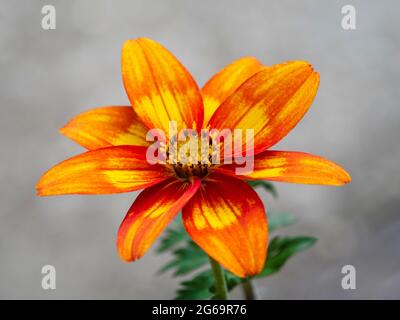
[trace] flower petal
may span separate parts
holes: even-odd
[[[189,73],[184,67],[171,53],[158,43],[152,40],[144,38],[140,38],[136,40],[130,40],[125,43],[122,52],[122,73],[124,85],[129,98],[132,105],[142,122],[152,129],[155,128],[162,129],[167,135],[169,127],[168,121],[177,121],[178,126],[178,130],[184,127],[192,128],[194,122],[199,129],[203,121],[203,107],[201,95],[197,85]]]
[[[111,106],[96,108],[79,114],[66,124],[60,131],[63,134],[87,149],[92,150],[110,146],[127,145],[147,146],[150,144],[146,140],[146,136],[148,129],[139,119],[133,110],[131,106]]]
[[[197,244],[210,256],[236,275],[243,277],[256,274],[262,270],[266,256],[268,230],[266,216],[263,205],[255,191],[246,183],[235,178],[213,173],[205,180],[204,184],[183,209],[183,219],[186,230]]]
[[[256,154],[274,145],[286,135],[298,123],[310,106],[316,94],[319,83],[319,76],[307,62],[295,61],[262,70],[249,79],[232,94],[216,111],[210,121],[211,128],[215,128],[221,130],[227,128],[232,129],[254,129],[254,151],[248,146],[244,146],[243,151]]]
[[[306,184],[333,185],[338,186],[351,182],[351,176],[341,167],[333,162],[318,156],[306,153],[299,152],[279,151],[265,151],[255,156],[254,161],[254,169],[253,171],[241,176],[236,175],[236,177],[248,180],[266,180],[286,182]],[[235,164],[230,165],[224,165],[216,169],[219,172],[231,175],[235,175]]]
[[[172,172],[167,169],[164,165],[150,165],[146,160],[146,147],[132,146],[117,146],[89,151],[66,160],[55,166],[43,175],[36,187],[39,195],[43,196],[67,194],[104,194],[128,192],[138,190],[147,187],[163,180],[171,176]]]
[[[188,182],[183,182],[174,178],[172,178],[156,185],[148,188],[141,192],[129,210],[118,231],[117,244],[119,254],[122,259],[126,261],[131,261],[140,258],[147,250],[169,223],[196,192],[200,186],[200,180],[196,177],[192,183]]]
[[[209,120],[217,108],[243,83],[252,76],[263,68],[262,64],[254,57],[244,57],[233,62],[224,68],[211,78],[204,86],[201,91],[204,105],[204,124],[207,125]]]

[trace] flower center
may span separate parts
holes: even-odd
[[[166,149],[167,163],[172,166],[177,177],[184,179],[189,179],[194,176],[202,178],[209,174],[211,168],[213,165],[213,156],[215,153],[216,148],[219,148],[219,144],[213,145],[213,139],[210,135],[205,135],[200,138],[195,134],[189,134],[186,137],[187,139],[183,141],[172,139]]]
[[[183,165],[180,163],[173,165],[173,168],[177,177],[184,179],[188,179],[191,177],[196,176],[200,178],[202,178],[206,176],[209,172],[209,170],[210,166],[206,164],[202,164],[200,163],[187,165],[187,164]]]

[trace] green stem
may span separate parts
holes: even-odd
[[[228,294],[226,282],[224,272],[222,268],[219,263],[210,257],[209,258],[211,267],[214,275],[215,281],[216,293],[215,295],[216,299],[221,300],[227,300],[228,298]]]
[[[250,279],[246,279],[242,284],[242,286],[246,301],[247,300],[256,300],[255,292],[251,281]]]

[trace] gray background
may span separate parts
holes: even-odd
[[[152,250],[137,263],[125,264],[119,260],[115,247],[115,238],[118,226],[137,193],[107,196],[76,196],[36,198],[34,187],[40,175],[54,164],[84,150],[56,132],[66,121],[79,112],[102,105],[123,105],[128,103],[122,84],[120,70],[120,50],[125,39],[147,36],[163,43],[184,63],[201,85],[215,72],[234,59],[246,55],[254,55],[268,65],[291,59],[309,60],[321,74],[321,86],[313,106],[302,122],[276,148],[317,153],[338,162],[351,173],[354,182],[342,188],[277,184],[280,196],[276,201],[265,193],[260,193],[268,211],[294,213],[298,219],[297,225],[284,231],[288,234],[310,234],[320,239],[315,247],[294,257],[279,274],[256,283],[259,296],[266,299],[285,298],[333,298],[346,299],[369,298],[400,298],[400,221],[398,209],[400,205],[399,146],[400,121],[399,94],[399,1],[350,1],[357,8],[357,31],[346,31],[341,28],[341,7],[349,1],[57,1],[22,1],[0,0],[0,92],[1,106],[0,129],[1,152],[0,233],[0,298],[173,298],[177,282],[168,274],[156,277],[155,272],[169,257],[155,255]],[[41,287],[41,267],[46,264],[56,265],[57,273],[57,290],[44,292]],[[46,4],[54,4],[57,11],[57,30],[47,31],[41,29],[41,7]],[[357,291],[341,290],[341,266],[351,264],[357,268]],[[241,291],[235,291],[233,297],[241,297]]]

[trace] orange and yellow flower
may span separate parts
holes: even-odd
[[[208,254],[233,273],[242,277],[256,274],[262,270],[266,258],[268,230],[265,210],[259,196],[244,180],[267,180],[309,184],[342,185],[350,181],[350,175],[338,165],[319,156],[298,152],[268,150],[284,137],[301,119],[310,106],[316,94],[319,83],[319,76],[308,62],[294,61],[266,67],[253,57],[242,58],[227,66],[209,80],[201,90],[183,65],[168,51],[155,41],[144,38],[126,41],[122,51],[122,73],[124,85],[132,106],[110,106],[94,109],[77,116],[61,129],[62,133],[87,149],[87,152],[63,161],[44,174],[37,185],[38,194],[42,196],[70,194],[103,194],[129,192],[143,189],[129,210],[118,231],[117,244],[119,254],[124,261],[132,261],[141,257],[180,210],[185,228],[194,241]],[[254,171],[240,176],[235,174],[236,164],[208,165],[200,170],[193,168],[181,171],[176,170],[179,164],[150,164],[146,159],[146,150],[151,143],[145,139],[149,129],[157,128],[168,132],[169,121],[176,121],[178,128],[245,129],[254,129]]]

